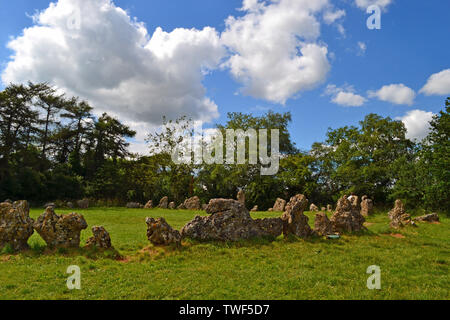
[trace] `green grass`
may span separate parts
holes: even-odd
[[[259,239],[234,243],[200,243],[186,240],[181,249],[172,248],[156,248],[150,245],[146,237],[145,216],[165,217],[172,226],[179,229],[200,212],[111,208],[96,208],[77,211],[84,215],[90,227],[82,235],[82,245],[91,234],[90,226],[103,225],[110,232],[113,244],[123,257],[122,261],[114,260],[112,253],[90,252],[83,249],[48,252],[41,238],[36,233],[29,239],[30,251],[15,255],[5,249],[0,256],[0,299],[449,299],[450,222],[448,218],[442,218],[441,224],[420,224],[418,228],[409,227],[399,231],[389,230],[387,214],[380,214],[368,219],[368,231],[358,235],[347,235],[338,240],[327,240],[320,238],[305,240],[281,237],[273,241]],[[71,265],[80,265],[82,290],[69,291],[66,286],[66,268]],[[366,268],[371,265],[381,266],[382,290],[368,290]],[[254,213],[255,218],[279,216],[279,213]],[[35,219],[44,210],[32,209],[31,214]],[[401,234],[404,238],[393,237],[390,233]],[[313,214],[307,213],[312,224]],[[67,213],[67,210],[55,210],[59,213]]]

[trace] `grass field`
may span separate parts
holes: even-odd
[[[387,214],[378,214],[368,219],[368,232],[358,235],[347,235],[339,240],[327,240],[320,238],[305,240],[281,237],[272,242],[262,239],[235,243],[199,243],[191,241],[184,242],[183,248],[156,248],[150,245],[146,237],[145,216],[165,217],[172,226],[179,229],[199,212],[181,211],[126,209],[122,208],[95,208],[77,211],[83,214],[90,227],[82,232],[82,245],[91,234],[90,226],[103,225],[110,232],[113,244],[122,256],[122,260],[114,260],[109,253],[94,253],[83,250],[49,252],[40,236],[35,233],[29,241],[32,250],[14,256],[4,250],[0,257],[0,299],[276,299],[450,299],[450,220],[442,216],[440,224],[420,224],[418,228],[409,227],[400,231],[389,230]],[[80,265],[82,289],[69,291],[66,286],[66,268],[71,265]],[[365,270],[371,265],[381,266],[381,290],[368,290],[366,286],[368,275]],[[255,218],[279,216],[279,213],[254,213]],[[31,214],[35,219],[44,209],[32,209]],[[307,213],[313,224],[313,214]],[[70,211],[56,210],[58,214]]]

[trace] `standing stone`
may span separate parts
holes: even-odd
[[[283,214],[282,219],[284,223],[283,228],[283,234],[286,236],[292,234],[298,237],[305,238],[312,236],[313,232],[308,223],[309,218],[303,214],[304,210],[307,208],[308,202],[307,198],[303,195],[299,194],[290,199],[290,200],[286,206],[285,211]]]
[[[365,229],[363,225],[365,221],[364,217],[360,213],[361,210],[358,196],[353,196],[349,197],[346,195],[339,199],[338,201],[336,210],[330,220],[333,225],[333,232],[343,233],[344,232],[356,232]]]
[[[0,203],[0,249],[9,244],[14,251],[18,251],[28,249],[28,245],[27,242],[33,233],[33,219],[29,217],[29,206],[27,201],[17,201],[12,204],[8,202]]]
[[[66,248],[75,247],[79,247],[81,231],[87,228],[87,224],[83,216],[76,213],[72,213],[59,216],[55,213],[52,207],[48,207],[42,215],[37,220],[34,224],[34,228],[44,240],[50,248],[55,248],[62,247]]]
[[[12,205],[13,203],[13,201],[9,199],[7,199],[3,202],[6,203],[8,203]]]
[[[328,212],[332,212],[333,210],[333,209],[332,205],[327,205],[327,210]]]
[[[153,209],[153,201],[151,200],[149,200],[144,207],[146,209]]]
[[[152,219],[154,218],[146,218],[147,230],[147,235],[148,239],[152,244],[157,245],[168,245],[172,244],[181,245],[181,236],[179,231],[175,230],[168,224],[164,218]]]
[[[188,210],[194,210],[198,211],[202,210],[201,202],[199,198],[200,197],[195,196],[194,197],[187,199],[184,202],[182,208]]]
[[[319,209],[315,204],[311,204],[310,207],[309,211],[314,212],[318,212],[319,210]]]
[[[89,207],[89,199],[85,199],[77,201],[77,207],[81,209],[88,209]]]
[[[202,210],[205,211],[206,211],[206,210],[208,206],[207,204],[203,204],[202,206]]]
[[[395,229],[407,226],[408,225],[413,225],[414,223],[411,219],[410,215],[406,213],[403,202],[400,200],[396,200],[395,203],[394,207],[388,214],[389,217],[391,221],[390,226]]]
[[[67,208],[72,209],[74,208],[74,204],[71,202],[67,202],[66,205]]]
[[[245,192],[243,190],[239,190],[238,194],[237,195],[237,200],[242,204],[245,206]]]
[[[110,235],[109,234],[104,227],[100,226],[94,226],[92,229],[93,237],[89,238],[86,243],[86,247],[91,248],[95,247],[101,249],[110,249],[112,248]]]
[[[430,214],[418,217],[414,219],[414,221],[421,222],[430,222],[430,223],[434,222],[438,222],[440,221],[439,216],[437,213],[433,213],[431,214]]]
[[[332,224],[327,215],[325,212],[321,212],[315,215],[315,232],[320,235],[322,236],[326,236],[332,234],[333,232]]]
[[[163,209],[167,209],[168,207],[169,200],[167,196],[166,196],[161,199],[159,204],[158,207],[159,208]]]
[[[169,209],[173,210],[176,209],[176,205],[175,202],[170,202],[168,206],[168,210]]]
[[[258,205],[256,205],[252,208],[251,212],[257,212],[259,208],[258,209]]]
[[[204,240],[237,241],[243,239],[268,236],[275,237],[281,235],[283,223],[280,218],[253,220],[244,205],[237,200],[227,199],[212,199],[207,207],[206,212],[211,215],[204,217],[198,216],[184,226],[181,232],[182,236],[198,240]]]
[[[361,208],[361,213],[364,217],[368,217],[369,216],[373,213],[373,207],[374,209],[373,201],[366,196],[364,196],[362,197]]]
[[[279,198],[278,197],[273,207],[273,211],[276,212],[284,212],[286,204],[286,200]]]
[[[51,207],[54,209],[56,208],[56,204],[52,202],[48,203],[47,202],[44,206],[44,208]]]

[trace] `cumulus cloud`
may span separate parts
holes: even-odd
[[[356,94],[354,88],[351,86],[346,86],[343,88],[336,87],[335,85],[328,85],[324,94],[332,96],[332,102],[339,105],[350,107],[359,107],[365,104],[366,99],[360,95]]]
[[[430,130],[430,122],[433,118],[434,114],[432,112],[428,112],[420,110],[413,110],[408,112],[405,116],[396,119],[402,121],[407,129],[407,138],[412,140],[416,140],[420,141],[427,136]]]
[[[325,23],[330,24],[331,24],[340,19],[344,17],[345,17],[346,13],[345,10],[344,10],[340,9],[342,10],[335,10],[337,11],[329,10],[324,13],[324,19]]]
[[[290,98],[301,91],[311,89],[325,80],[330,68],[327,56],[328,51],[326,45],[319,43],[318,38],[320,34],[320,23],[317,17],[320,12],[329,8],[328,0],[274,0],[268,1],[244,0],[242,9],[246,14],[242,17],[229,17],[226,21],[226,29],[222,34],[221,39],[231,52],[231,56],[225,64],[230,70],[235,79],[243,84],[242,92],[247,95],[283,104]]]
[[[389,102],[394,104],[403,105],[412,105],[416,96],[415,91],[403,84],[392,84],[390,85],[383,86],[383,87],[377,91],[369,91],[369,97],[380,99],[378,100]]]
[[[34,26],[23,30],[23,34],[10,41],[8,46],[14,53],[1,76],[3,83],[32,81],[36,82],[47,81],[73,95],[79,96],[90,101],[99,112],[106,111],[127,120],[152,125],[160,124],[163,115],[174,118],[187,114],[194,119],[209,121],[218,116],[218,106],[206,96],[206,90],[202,84],[205,73],[218,67],[225,53],[218,34],[215,29],[207,27],[201,30],[178,28],[169,33],[158,27],[150,37],[144,24],[130,17],[127,12],[116,6],[109,0],[59,0],[34,16]]]
[[[450,69],[446,69],[438,73],[431,75],[426,84],[419,92],[428,95],[450,95]]]
[[[381,9],[385,10],[392,2],[393,4],[393,0],[355,0],[355,2],[356,6],[363,10],[367,10],[368,7],[372,5],[378,5]]]

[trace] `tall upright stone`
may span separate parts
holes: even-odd
[[[313,234],[313,232],[308,223],[309,219],[306,215],[303,214],[308,205],[308,201],[306,197],[302,194],[298,194],[290,199],[285,208],[285,212],[283,214],[282,219],[284,223],[283,228],[283,234],[286,236],[290,234],[303,238],[307,238]]]
[[[13,203],[8,202],[0,203],[0,249],[9,244],[14,251],[18,251],[28,249],[27,241],[30,238],[34,231],[33,226],[34,221],[29,216],[29,207],[28,202],[23,200],[24,201],[17,201]]]
[[[333,226],[333,231],[338,233],[351,232],[355,232],[360,231],[364,229],[363,225],[365,221],[364,217],[361,214],[361,209],[359,201],[359,197],[355,196],[350,196],[350,198],[346,195],[341,198],[338,201],[336,210],[330,220]]]

